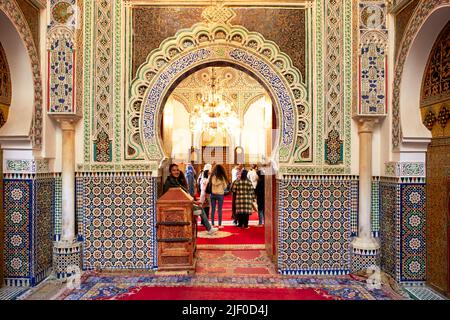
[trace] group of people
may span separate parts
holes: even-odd
[[[222,227],[222,216],[224,199],[225,195],[231,192],[233,196],[232,207],[232,217],[236,226],[249,229],[249,217],[254,210],[258,211],[259,223],[258,227],[263,225],[264,217],[264,181],[263,172],[258,169],[257,165],[253,165],[250,171],[247,171],[243,165],[235,166],[232,170],[232,180],[230,183],[223,165],[216,165],[206,164],[197,177],[195,170],[192,164],[187,164],[185,176],[177,164],[171,164],[169,168],[169,175],[163,186],[164,194],[169,188],[180,187],[194,198],[194,207],[198,209],[194,211],[201,217],[201,221],[210,235],[216,232]],[[215,227],[215,217],[216,207],[218,214],[218,228]],[[209,223],[209,213],[211,213],[211,223]],[[199,199],[196,199],[196,195],[199,195]]]

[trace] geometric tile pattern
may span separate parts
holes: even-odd
[[[359,221],[359,183],[357,182],[353,182],[351,186],[352,190],[352,197],[351,218],[351,236],[355,238],[358,234],[359,230],[359,225],[358,227]]]
[[[52,220],[54,212],[54,179],[52,175],[39,174],[30,179],[4,179],[5,242],[5,281],[7,285],[18,286],[34,286],[45,278],[48,274],[52,265]]]
[[[372,208],[371,212],[372,218],[371,223],[372,221],[372,232],[374,237],[379,237],[379,232],[380,228],[379,221],[379,208],[380,204],[379,193],[379,189],[380,183],[379,178],[377,178],[372,181]]]
[[[401,181],[380,181],[380,228],[381,250],[381,264],[383,271],[391,275],[397,282],[422,282],[426,280],[426,227],[425,220],[426,216],[425,199],[425,183],[401,183]]]
[[[55,178],[55,207],[53,220],[53,224],[54,240],[59,240],[61,235],[62,229],[62,182],[61,175],[57,174]]]
[[[53,243],[52,220],[54,213],[54,200],[55,180],[53,176],[49,177],[42,177],[38,176],[34,182],[34,200],[35,206],[33,226],[34,224],[33,239],[34,252],[33,267],[33,274],[37,282],[39,282],[47,276],[49,270],[52,266]]]
[[[399,199],[400,195],[399,186],[396,182],[386,182],[382,181],[380,184],[380,197],[381,201],[380,206],[380,225],[381,255],[381,264],[382,270],[393,277],[399,282],[398,272],[399,262],[399,246],[398,244],[399,240],[398,236],[399,232]]]
[[[80,233],[84,241],[82,253],[83,259],[83,269],[113,269],[117,268],[126,269],[153,269],[156,265],[156,237],[155,233],[156,213],[156,190],[155,179],[148,175],[122,173],[110,174],[90,174],[86,173],[82,178],[78,178],[77,192],[78,214],[82,216],[83,225]]]
[[[426,275],[425,269],[426,265],[426,225],[425,221],[426,217],[425,202],[426,204],[425,189],[425,185],[421,184],[407,185],[402,184],[401,187],[401,250],[401,281],[425,281]]]
[[[5,223],[5,278],[27,278],[31,276],[31,253],[32,247],[31,240],[30,227],[32,223],[32,180],[14,180],[4,179],[4,201]]]
[[[364,270],[371,269],[375,266],[380,266],[380,256],[378,255],[361,255],[353,253],[352,254],[352,260],[351,271],[352,273],[356,273]]]
[[[75,270],[74,267],[81,268],[81,245],[79,242],[72,244],[58,244],[54,246],[53,251],[53,271],[57,278],[64,278],[73,274]]]
[[[309,181],[284,179],[280,181],[279,190],[279,251],[278,264],[279,272],[283,274],[344,274],[350,271],[350,247],[351,235],[350,220],[352,197],[357,195],[352,194],[352,184],[357,184],[357,181],[345,180],[315,180]]]

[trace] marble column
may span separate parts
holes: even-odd
[[[359,143],[359,205],[358,228],[358,236],[353,240],[352,245],[353,260],[352,265],[353,271],[359,271],[373,265],[379,265],[378,260],[380,244],[372,235],[371,220],[372,192],[372,137],[375,126],[378,122],[378,118],[364,117],[357,118],[358,123]]]
[[[71,242],[75,241],[75,130],[73,121],[67,120],[61,120],[60,125],[62,132],[62,171],[61,175],[62,181],[62,232],[61,239],[62,241]]]
[[[75,229],[76,223],[75,200],[75,125],[79,118],[77,115],[52,115],[60,126],[62,133],[62,152],[61,156],[62,162],[61,174],[62,182],[62,230],[60,242],[55,240],[53,250],[53,268],[55,273],[58,278],[66,278],[80,272],[81,264],[81,243],[77,241]]]

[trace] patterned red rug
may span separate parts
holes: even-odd
[[[272,262],[264,250],[198,250],[196,255],[197,259],[196,274],[200,275],[219,276],[240,276],[244,275],[253,276],[275,276],[277,273]]]
[[[144,286],[132,288],[127,292],[114,298],[114,300],[239,300],[243,301],[250,300],[331,300],[336,299],[324,290],[316,288],[294,289],[296,288],[274,289],[242,288],[220,288],[220,292],[216,288],[187,286],[189,287],[154,287]]]

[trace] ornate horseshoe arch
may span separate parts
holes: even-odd
[[[307,100],[307,90],[300,73],[293,65],[291,59],[281,51],[277,44],[267,40],[260,33],[251,32],[241,26],[233,26],[228,23],[209,23],[201,22],[188,29],[181,30],[174,36],[163,41],[159,48],[150,53],[145,63],[138,69],[136,78],[132,82],[126,116],[126,144],[127,158],[131,160],[147,160],[153,163],[159,163],[166,158],[162,146],[161,136],[158,129],[165,101],[173,88],[185,75],[209,65],[222,64],[238,68],[250,74],[264,86],[271,96],[276,113],[279,131],[272,158],[275,163],[281,164],[312,162],[312,112]]]
[[[40,63],[37,49],[36,48],[30,28],[25,18],[25,17],[16,1],[12,0],[13,1],[0,1],[0,9],[8,18],[13,24],[23,41],[30,58],[31,67],[33,72],[34,92],[34,102],[33,117],[30,135],[32,144],[34,149],[40,150],[42,146],[42,131],[43,121],[42,98],[42,87],[41,80]]]

